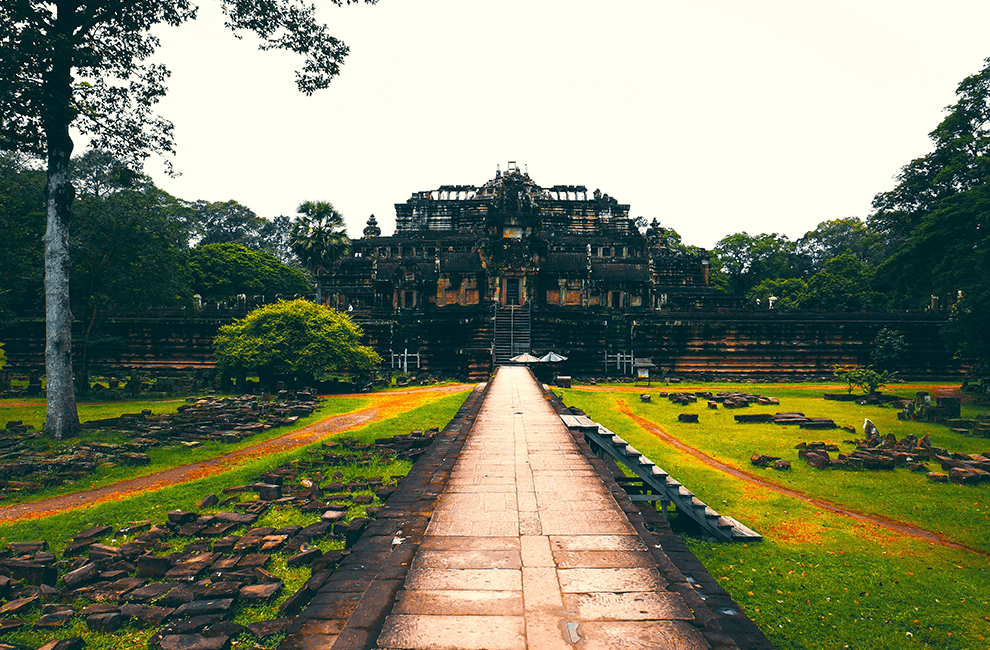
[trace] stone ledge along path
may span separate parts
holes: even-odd
[[[371,648],[394,650],[487,649],[518,650],[663,648],[685,650],[772,647],[737,607],[729,616],[745,619],[745,643],[737,643],[679,571],[644,526],[634,527],[631,501],[620,507],[613,480],[611,489],[601,477],[605,465],[580,448],[526,368],[500,367],[461,446],[450,441],[429,459],[419,478],[409,475],[424,495],[405,495],[403,513],[389,500],[384,517],[394,522],[360,541],[342,568],[369,577],[356,588],[351,582],[328,583],[282,645],[289,650]],[[395,548],[406,548],[400,567],[386,560],[374,565],[387,541]],[[362,552],[363,542],[379,551]],[[695,561],[694,574],[705,571]]]

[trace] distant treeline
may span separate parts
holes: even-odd
[[[751,235],[746,232],[727,235],[709,252],[713,285],[720,291],[744,298],[753,307],[778,310],[853,311],[947,310],[950,322],[943,332],[951,348],[984,368],[990,363],[990,121],[990,61],[958,86],[956,103],[946,108],[946,118],[930,133],[935,150],[905,165],[894,189],[876,195],[868,218],[846,217],[824,222],[795,241],[776,233]],[[331,272],[335,261],[347,253],[346,241],[327,240],[313,230],[299,227],[307,217],[263,219],[238,202],[185,201],[158,189],[150,179],[102,152],[91,151],[73,160],[72,176],[76,193],[71,224],[71,297],[75,317],[86,324],[87,339],[101,320],[118,311],[193,304],[195,295],[207,303],[235,300],[237,295],[305,294],[314,287],[310,271]],[[0,258],[0,320],[43,307],[43,236],[45,228],[45,175],[40,166],[17,154],[1,153],[0,158],[0,230],[4,235],[4,253]],[[329,203],[306,204],[299,209],[341,238],[343,221]],[[703,253],[682,242],[678,234],[656,222],[639,224],[654,244]]]

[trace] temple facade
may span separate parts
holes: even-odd
[[[721,299],[709,288],[708,263],[705,257],[666,247],[658,238],[646,236],[629,216],[629,206],[597,190],[592,193],[580,185],[539,186],[511,161],[506,171],[480,186],[452,185],[415,193],[404,203],[396,204],[396,230],[393,236],[382,236],[373,215],[362,238],[353,242],[353,253],[327,281],[326,293],[334,307],[379,316],[399,312],[429,312],[448,309],[487,307],[539,309],[546,307],[630,311],[712,309]]]
[[[956,378],[963,368],[946,348],[938,332],[945,323],[943,312],[893,313],[813,313],[744,309],[739,300],[711,289],[705,252],[667,243],[666,233],[655,221],[649,227],[630,218],[628,205],[580,185],[540,186],[513,163],[480,186],[450,185],[416,193],[396,207],[396,232],[384,237],[374,217],[370,218],[362,237],[352,242],[352,252],[330,276],[319,278],[322,299],[353,317],[389,368],[484,380],[495,366],[524,351],[539,355],[552,351],[569,358],[554,371],[581,377],[630,376],[635,358],[651,357],[657,374],[731,378],[755,377],[783,379],[831,377],[833,365],[869,365],[872,341],[883,327],[904,333],[908,344],[897,369],[904,376]],[[218,327],[241,313],[208,313],[136,314],[115,319],[100,358],[89,361],[111,375],[124,368],[145,373],[171,373],[212,369],[211,343]],[[7,370],[43,373],[45,343],[43,314],[0,329],[9,359]]]
[[[651,357],[659,372],[711,373],[715,376],[813,376],[830,373],[832,364],[869,363],[869,345],[878,330],[896,320],[901,331],[910,332],[916,356],[909,366],[927,374],[953,373],[932,318],[866,314],[813,315],[746,311],[738,298],[724,295],[709,286],[709,265],[705,251],[669,243],[656,221],[648,226],[629,217],[629,207],[607,194],[578,185],[539,186],[526,171],[513,164],[482,185],[448,185],[414,194],[396,207],[396,230],[384,237],[374,216],[334,274],[322,279],[322,294],[330,305],[350,313],[388,366],[482,379],[497,365],[524,351],[539,354],[554,351],[570,358],[560,370],[583,376],[628,375],[634,358]]]

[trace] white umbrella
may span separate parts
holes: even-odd
[[[551,351],[538,360],[542,362],[554,363],[568,360],[566,359],[568,358]]]

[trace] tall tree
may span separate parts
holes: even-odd
[[[855,216],[842,219],[836,219],[820,223],[814,230],[808,232],[796,242],[796,253],[807,261],[809,274],[814,274],[821,270],[829,260],[844,253],[852,253],[864,260],[871,259],[877,236],[868,230],[865,222]]]
[[[222,202],[209,202],[201,200],[190,205],[197,216],[197,229],[201,238],[197,245],[222,244],[231,243],[253,248],[259,248],[261,236],[260,232],[268,222],[254,213],[251,209],[233,200]]]
[[[132,163],[152,153],[172,152],[172,124],[154,113],[154,106],[165,93],[166,67],[148,62],[159,42],[150,30],[160,24],[176,26],[196,17],[196,8],[187,0],[16,0],[0,3],[0,149],[21,151],[44,157],[47,163],[45,258],[47,410],[45,431],[58,439],[75,433],[79,428],[72,378],[68,232],[74,193],[68,170],[73,147],[71,126],[91,137],[94,146]],[[260,49],[282,49],[303,55],[306,60],[296,75],[297,88],[307,94],[326,87],[337,74],[348,50],[344,43],[331,36],[315,16],[315,8],[303,0],[218,0],[227,16],[227,26],[236,32],[254,31],[261,39]],[[338,7],[360,0],[327,0]]]
[[[751,236],[744,232],[726,236],[715,245],[714,252],[718,259],[718,269],[728,276],[730,287],[735,295],[745,295],[752,288],[767,279],[784,279],[800,277],[802,273],[802,262],[795,250],[795,244],[785,236],[776,233]]]
[[[350,250],[350,240],[344,230],[344,221],[342,216],[329,202],[317,201],[306,201],[298,207],[299,216],[293,226],[291,248],[303,264],[312,272],[316,279],[317,302],[322,304],[321,278],[331,273]]]
[[[798,305],[801,309],[836,312],[860,311],[873,309],[882,299],[872,288],[874,271],[852,253],[844,253],[828,261],[821,270],[808,280],[806,290],[799,296]]]
[[[287,264],[297,261],[291,247],[292,220],[288,216],[280,215],[266,221],[259,230],[259,250],[272,254],[282,262]]]
[[[914,160],[902,168],[897,178],[898,182],[892,190],[877,194],[873,202],[874,211],[869,220],[871,228],[884,235],[885,242],[893,251],[909,237],[911,233],[944,199],[984,183],[990,176],[990,58],[986,58],[983,69],[961,81],[956,91],[957,101],[946,108],[947,115],[929,135],[935,145],[932,152]]]
[[[956,351],[983,368],[990,367],[990,262],[990,58],[986,58],[983,69],[961,81],[956,91],[957,101],[946,109],[947,115],[930,134],[934,147],[932,152],[911,162],[902,169],[895,189],[876,195],[869,226],[885,238],[888,258],[878,269],[878,278],[890,293],[893,306],[911,308],[952,307],[950,322],[942,333]]]

